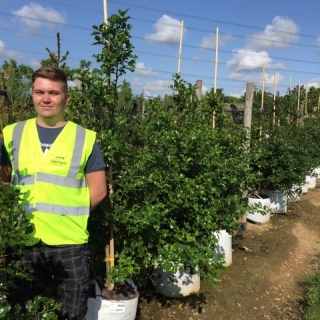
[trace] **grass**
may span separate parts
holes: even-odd
[[[320,254],[315,258],[314,258],[311,264],[313,270],[317,270],[315,273],[307,277],[304,283],[305,287],[305,291],[303,297],[305,308],[304,314],[302,315],[301,320],[320,320]]]

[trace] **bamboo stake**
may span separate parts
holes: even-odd
[[[298,83],[298,95],[297,108],[298,113],[300,110],[300,80]]]
[[[114,286],[114,283],[111,283],[111,278],[108,272],[114,265],[114,231],[113,224],[114,223],[110,222],[109,229],[109,235],[110,237],[109,241],[109,245],[107,245],[105,249],[106,253],[106,266],[107,280],[108,290],[113,290]],[[110,163],[108,172],[109,186],[109,194],[113,194],[113,184],[112,163]],[[107,26],[108,24],[107,7],[107,0],[103,0],[104,18],[104,22]],[[111,85],[110,84],[110,74],[108,74],[107,86]],[[106,39],[106,46],[110,45],[109,44],[108,39]]]
[[[216,93],[217,85],[217,78],[218,60],[218,54],[219,36],[219,28],[216,28],[216,35],[215,52],[215,60],[214,77],[214,93]],[[215,110],[213,113],[212,123],[212,127],[215,128]]]
[[[218,60],[218,48],[219,28],[216,28],[216,36],[215,53],[215,60],[214,77],[214,93],[216,93],[217,85],[217,76]]]
[[[262,82],[261,99],[261,112],[263,112],[264,100],[264,90],[265,74],[265,64],[263,64],[262,69]],[[262,133],[262,123],[260,127],[260,131],[259,135],[261,141]]]
[[[179,46],[178,63],[178,69],[177,73],[180,74],[181,57],[182,53],[182,45],[183,33],[184,23],[185,22],[181,21],[180,28],[180,42]]]
[[[298,97],[297,101],[298,99],[297,103],[298,119],[298,124],[301,124],[302,118],[301,120],[300,107],[300,92],[301,94],[300,80],[298,83]]]
[[[276,102],[275,104],[276,100],[276,73],[274,73],[274,99],[273,114],[273,126],[275,126],[276,120]]]
[[[306,92],[306,93],[305,97],[306,95],[305,100],[305,108],[304,111],[306,116],[308,112],[307,106],[308,96],[308,85],[306,82],[306,90],[305,88]]]
[[[103,0],[103,4],[104,16],[104,23],[107,24],[108,24],[108,21],[107,16],[108,18],[107,11],[107,4],[106,0]]]

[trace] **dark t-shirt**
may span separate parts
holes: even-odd
[[[51,147],[53,143],[64,127],[54,128],[46,128],[42,127],[37,124],[37,127],[39,138],[43,152],[46,153]],[[85,169],[85,173],[90,173],[96,171],[105,167],[105,164],[99,146],[95,141],[92,152],[87,162]],[[5,149],[3,138],[0,138],[0,165],[8,166],[12,167],[6,148]]]

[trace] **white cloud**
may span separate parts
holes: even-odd
[[[68,83],[68,87],[71,88],[76,88],[78,84],[78,80],[74,80],[66,82]]]
[[[156,30],[156,32],[152,34],[147,34],[144,39],[160,41],[173,42],[180,42],[180,26],[181,22],[180,21],[169,16],[164,14],[155,24],[154,26]],[[186,30],[184,27],[184,32],[185,34]]]
[[[307,86],[308,84],[308,88],[312,87],[312,86],[316,88],[320,88],[320,78],[315,78],[317,79],[311,79],[309,82],[308,80]]]
[[[30,2],[29,5],[26,5],[17,10],[12,11],[14,15],[21,16],[15,19],[19,19],[22,27],[30,31],[35,31],[39,29],[44,27],[53,28],[57,27],[56,23],[66,23],[66,17],[62,14],[55,10],[49,7],[44,7],[36,3]]]
[[[238,72],[231,72],[228,76],[228,78],[233,79],[238,79],[242,77],[242,73]]]
[[[140,80],[140,78],[136,77],[133,79],[133,86],[136,87],[140,87],[142,84]]]
[[[243,49],[241,49],[234,53],[234,58],[228,61],[227,60],[227,65],[232,71],[237,73],[241,71],[254,71],[261,70],[263,64],[269,64],[273,61],[272,60],[266,51],[261,51],[259,52],[251,50]]]
[[[251,74],[253,73],[241,74],[232,74],[233,77],[228,77],[236,80],[240,80],[244,83],[253,83],[259,87],[260,89],[262,85],[262,72],[259,73],[257,73]],[[274,83],[274,77],[275,77],[274,73],[265,73],[264,80],[264,85],[265,89],[268,89],[273,91]],[[276,72],[276,86],[284,80],[284,77],[280,73]],[[229,95],[233,95],[235,94],[231,94]]]
[[[32,59],[29,61],[29,65],[33,68],[37,69],[41,67],[40,61],[39,61],[35,59]]]
[[[299,29],[298,25],[292,20],[289,19],[289,18],[277,16],[273,19],[271,24],[267,25],[263,31],[255,34],[247,38],[248,43],[247,47],[254,50],[264,50],[274,48],[288,48],[290,45],[290,43],[297,43],[299,39],[299,34],[298,36]]]
[[[268,87],[273,86],[274,84],[274,80],[276,83],[276,85],[280,83],[284,78],[281,74],[276,72],[274,75],[274,73],[272,74],[265,73],[265,86]]]
[[[153,92],[157,91],[160,95],[167,93],[169,90],[169,86],[173,83],[172,80],[164,80],[158,79],[158,80],[144,83],[146,84],[144,88],[145,92]]]
[[[228,76],[231,78],[237,78],[242,75],[239,73],[244,71],[249,72],[254,72],[262,70],[263,64],[265,64],[266,68],[285,69],[285,67],[280,63],[272,64],[273,59],[269,57],[268,53],[265,51],[261,51],[259,52],[251,50],[245,49],[240,49],[234,53],[234,58],[227,61],[227,65],[233,72]]]
[[[243,96],[246,92],[244,89],[243,91],[242,91],[239,93],[231,92],[228,94],[226,95],[233,97],[239,98]]]
[[[200,46],[201,49],[215,49],[216,45],[216,34],[214,33],[210,33],[203,38],[201,43]],[[219,40],[218,45],[218,47],[224,46],[226,44],[232,39],[232,35],[230,34],[222,34],[224,35],[220,35],[218,39]]]
[[[206,86],[202,86],[202,95],[204,95],[209,91],[207,87]]]
[[[0,40],[0,58],[7,59],[22,59],[23,57],[23,55],[19,52],[15,50],[11,50],[6,48],[4,42]]]
[[[135,72],[139,74],[144,76],[157,75],[158,73],[154,71],[153,72],[151,68],[147,68],[144,64],[143,62],[138,62],[136,65]]]

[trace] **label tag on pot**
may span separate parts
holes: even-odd
[[[106,311],[108,313],[125,313],[125,309],[126,303],[122,301],[109,301],[108,308]]]

